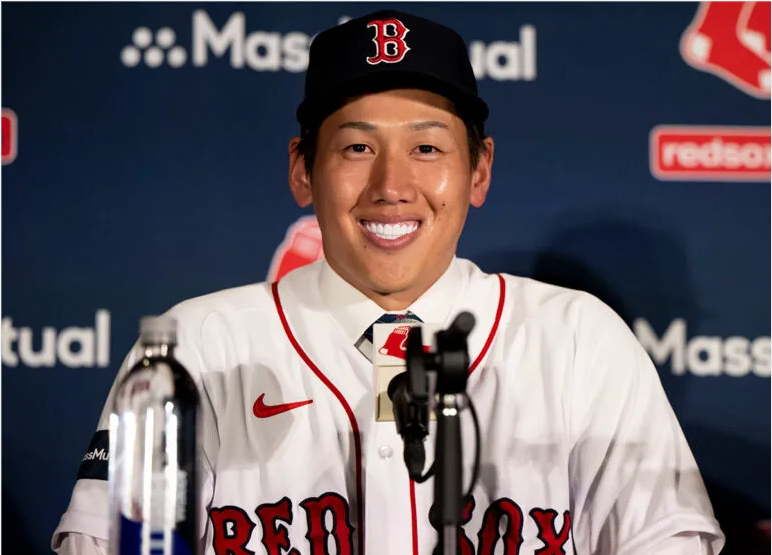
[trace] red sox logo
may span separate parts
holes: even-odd
[[[290,226],[283,241],[275,251],[268,274],[267,281],[272,282],[280,279],[289,272],[295,269],[324,258],[321,234],[317,219],[313,216],[304,216]]]
[[[390,356],[406,360],[406,351],[407,339],[411,326],[407,325],[402,325],[393,329],[382,346],[380,347],[378,351],[381,355]],[[423,345],[424,352],[429,352],[430,346]]]
[[[770,99],[770,2],[702,2],[692,22],[682,36],[680,50],[685,61],[696,69],[714,74],[750,95],[762,99]]]
[[[411,326],[405,325],[394,328],[387,338],[383,346],[379,348],[379,354],[396,357],[403,359],[406,359],[406,346],[408,334]]]
[[[0,144],[2,151],[2,165],[11,164],[15,159],[17,154],[18,132],[18,122],[16,114],[10,109],[2,108],[2,135],[0,140]]]
[[[372,21],[368,24],[368,28],[375,28],[375,37],[372,39],[376,46],[376,51],[375,55],[366,59],[369,64],[375,65],[382,62],[389,63],[397,63],[403,60],[406,54],[411,49],[404,40],[409,30],[399,19],[393,19],[377,20]]]

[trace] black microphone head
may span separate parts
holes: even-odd
[[[423,402],[428,398],[428,384],[426,370],[427,357],[424,352],[422,330],[420,326],[416,326],[411,328],[408,334],[406,348],[407,385],[406,385],[408,393],[412,399]]]
[[[394,377],[389,383],[387,389],[387,393],[390,400],[394,403],[394,396],[400,388],[405,388],[407,384],[407,372],[401,372]]]
[[[475,317],[469,312],[464,311],[458,314],[451,325],[450,330],[455,333],[457,333],[465,337],[469,335],[475,326]]]

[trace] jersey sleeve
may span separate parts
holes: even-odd
[[[109,420],[118,384],[141,356],[140,345],[135,344],[122,363],[111,388],[99,419],[96,431],[83,457],[68,507],[53,534],[51,546],[54,551],[64,547],[63,543],[69,534],[78,534],[100,540],[107,540],[109,531],[109,502],[108,479],[109,441]],[[214,477],[211,461],[218,448],[216,426],[210,401],[202,385],[201,377],[205,369],[199,343],[200,335],[198,329],[191,329],[178,319],[178,344],[175,350],[175,356],[190,373],[199,387],[201,406],[201,445],[198,464],[201,475],[201,498],[200,533],[205,532],[207,510],[212,498]]]
[[[657,546],[679,543],[677,538],[697,537],[700,544],[706,546],[706,555],[719,553],[724,543],[724,536],[716,520],[698,467],[662,386],[655,367],[633,333],[611,309],[594,297],[586,296],[578,318],[575,334],[575,355],[571,394],[571,451],[569,461],[572,525],[577,554],[603,553],[625,555],[647,555],[656,552]]]
[[[77,533],[66,533],[63,537],[56,551],[57,555],[107,555],[108,550],[106,541]]]

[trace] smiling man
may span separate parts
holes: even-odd
[[[178,356],[197,379],[203,398],[201,550],[208,555],[289,554],[430,555],[438,538],[429,521],[434,484],[411,482],[402,459],[402,443],[393,423],[376,421],[373,370],[373,323],[418,322],[446,326],[462,311],[472,312],[478,323],[469,338],[470,369],[467,390],[479,412],[482,437],[481,476],[466,505],[458,538],[461,554],[580,555],[717,555],[724,540],[694,460],[649,358],[620,318],[592,295],[513,276],[488,274],[455,254],[469,208],[483,206],[490,185],[495,143],[483,133],[489,109],[479,97],[464,41],[451,29],[405,13],[384,10],[323,32],[312,43],[304,100],[296,111],[302,133],[289,144],[289,186],[300,207],[312,206],[320,224],[326,259],[290,272],[277,283],[254,284],[186,301],[169,311],[179,324]],[[106,462],[85,460],[72,499],[53,537],[53,548],[62,554],[104,554],[108,530]],[[467,479],[474,460],[470,447],[463,454]],[[98,426],[105,431],[112,393]],[[473,446],[471,428],[464,428],[464,444]],[[136,350],[128,356],[120,374],[136,360]]]

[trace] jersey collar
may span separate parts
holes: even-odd
[[[370,325],[384,314],[384,310],[341,277],[324,261],[322,265],[319,279],[321,296],[325,307],[338,322],[353,344],[357,342]],[[429,323],[444,324],[454,303],[458,299],[465,284],[464,274],[455,256],[449,266],[439,279],[408,308],[423,321]],[[405,313],[407,311],[395,311],[391,314]]]

